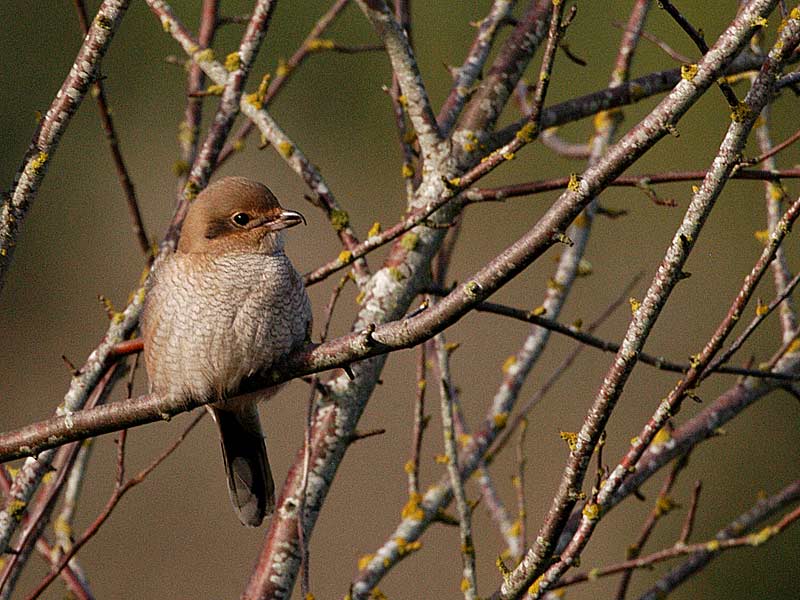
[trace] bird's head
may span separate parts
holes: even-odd
[[[225,177],[208,186],[191,204],[182,228],[178,249],[182,253],[214,253],[263,252],[271,254],[283,251],[282,230],[306,221],[300,213],[282,208],[274,195],[266,186],[243,177]]]

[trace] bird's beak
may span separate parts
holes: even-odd
[[[277,231],[297,225],[301,223],[306,224],[306,220],[302,214],[298,212],[284,209],[277,218],[264,224],[265,228],[271,231]]]

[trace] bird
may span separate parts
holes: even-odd
[[[306,222],[301,213],[282,208],[274,194],[263,184],[241,177],[225,177],[208,186],[190,204],[175,252],[156,264],[147,282],[141,328],[150,393],[183,401],[191,399],[204,401],[218,427],[230,498],[241,524],[255,528],[275,509],[274,486],[257,405],[277,393],[277,387],[236,395],[243,379],[270,370],[281,358],[310,341],[312,321],[311,305],[301,277],[284,251],[284,229]]]

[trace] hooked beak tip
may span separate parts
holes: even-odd
[[[296,211],[290,210],[283,210],[281,214],[280,220],[288,227],[296,225],[302,222],[305,226],[307,223],[305,217],[300,213]]]

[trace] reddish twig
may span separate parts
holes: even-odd
[[[114,126],[109,107],[105,89],[102,80],[98,78],[92,85],[93,90],[92,94],[95,98],[103,127],[121,187],[125,196],[131,222],[132,230],[142,252],[149,261],[153,258],[151,246],[147,235],[133,184],[121,153],[119,142]],[[74,0],[75,5],[81,29],[85,37],[89,32],[89,26],[84,0]]]
[[[263,100],[263,105],[267,106],[290,79],[297,69],[313,51],[314,46],[318,43],[322,35],[330,26],[335,19],[348,4],[351,0],[336,0],[325,14],[320,17],[300,46],[286,62],[283,67],[270,82]],[[247,121],[225,146],[221,152],[218,161],[218,165],[222,165],[239,148],[256,126],[252,121]]]
[[[653,507],[647,517],[637,540],[627,548],[627,560],[632,561],[637,559],[660,519],[677,506],[669,496],[679,474],[687,466],[688,458],[684,456],[677,460],[663,483]],[[623,571],[617,589],[615,599],[624,600],[633,572],[632,568]]]
[[[700,480],[696,480],[694,484],[692,496],[691,500],[678,542],[679,545],[683,545],[687,543],[693,530],[702,484]]]
[[[121,435],[118,443],[117,462],[117,473],[113,492],[100,514],[96,518],[87,528],[80,538],[64,556],[59,565],[50,572],[27,598],[27,600],[34,600],[41,595],[60,572],[91,538],[95,535],[110,516],[124,495],[134,487],[142,482],[165,460],[178,448],[192,430],[205,415],[207,411],[202,411],[192,419],[192,420],[180,436],[149,465],[132,478],[124,481],[124,456],[125,430]]]

